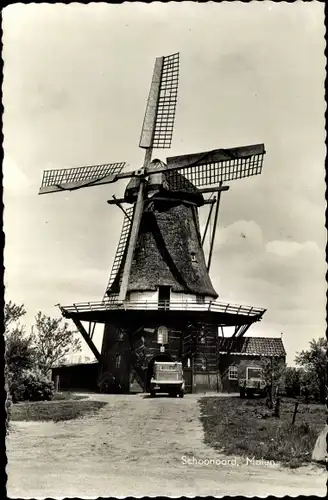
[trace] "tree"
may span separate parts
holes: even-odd
[[[268,392],[268,396],[267,403],[272,409],[275,391],[278,390],[284,380],[285,372],[285,363],[279,358],[272,357],[270,358],[263,358],[261,361],[262,372],[262,376],[267,386]]]
[[[32,345],[32,340],[30,336],[24,335],[20,329],[14,329],[7,334],[6,343],[6,347],[5,351],[6,355],[6,363],[8,371],[14,376],[18,374],[21,370],[25,369],[32,368],[35,363],[35,353],[34,349]]]
[[[327,366],[327,352],[328,344],[327,339],[322,337],[317,340],[313,339],[309,345],[309,349],[305,351],[304,350],[297,354],[295,358],[295,363],[303,366],[308,375],[312,373],[315,379],[319,392],[319,398],[321,403],[325,403],[327,387],[327,376],[326,372]]]
[[[24,367],[29,367],[32,365],[33,353],[30,348],[30,344],[28,340],[24,335],[24,326],[20,326],[20,320],[26,312],[24,306],[25,305],[18,305],[9,300],[4,307],[4,328],[5,350],[5,366],[4,370],[6,397],[5,406],[7,418],[6,419],[6,430],[9,431],[9,424],[11,412],[12,399],[11,394],[11,385],[13,380],[17,379],[19,375]]]
[[[26,334],[24,325],[20,325],[20,320],[26,313],[24,305],[18,305],[10,301],[5,304],[4,313],[5,341],[6,377],[17,376],[21,370],[31,368],[34,363],[34,351],[32,345],[32,340],[30,335]]]
[[[15,329],[19,328],[23,328],[19,326],[19,321],[26,313],[23,303],[22,305],[18,305],[10,301],[9,302],[5,304],[4,311],[4,320],[5,334],[8,334],[10,331],[10,327],[11,327],[13,323]]]
[[[38,365],[43,374],[48,375],[51,369],[69,353],[75,353],[81,351],[81,343],[79,339],[75,338],[76,332],[69,329],[69,325],[60,318],[52,318],[43,314],[39,311],[35,319],[35,326],[32,333],[32,339],[36,354],[36,357]]]
[[[301,394],[302,376],[303,378],[304,370],[301,368],[291,367],[287,367],[285,375],[285,383],[286,395],[290,397],[299,397]]]

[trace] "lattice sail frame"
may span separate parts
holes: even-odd
[[[248,146],[226,150],[223,149],[189,155],[167,158],[167,165],[170,172],[170,183],[178,190],[182,181],[181,175],[188,179],[194,186],[199,187],[209,186],[238,179],[260,174],[262,170],[263,162],[265,151],[263,143],[258,145]]]
[[[170,148],[172,140],[177,99],[179,78],[179,52],[168,56],[157,58],[155,62],[154,71],[146,108],[139,146],[143,148],[154,148],[161,149]]]
[[[117,276],[121,271],[121,266],[126,250],[130,235],[135,206],[127,207],[124,217],[118,245],[116,251],[110,275],[109,279],[104,295],[104,299],[107,298],[107,294],[110,293],[110,290]],[[119,288],[121,284],[122,274],[119,278]],[[117,298],[117,293],[112,294],[114,299]]]
[[[119,163],[114,163],[63,169],[44,170],[43,174],[41,186],[39,193],[41,194],[66,190],[71,190],[95,184],[109,183],[114,181],[119,173],[120,174],[126,164],[124,161]]]
[[[171,147],[175,117],[178,90],[179,76],[179,53],[168,56],[164,57],[164,58],[158,104],[153,141],[153,148],[159,148],[163,149]]]

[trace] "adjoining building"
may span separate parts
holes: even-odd
[[[282,338],[250,337],[243,337],[238,339],[234,342],[228,338],[220,339],[219,347],[220,355],[220,375],[223,392],[239,392],[239,386],[238,380],[247,377],[248,371],[254,368],[262,368],[263,364],[263,360],[274,360],[279,362],[282,366],[286,366],[286,352],[283,343]]]

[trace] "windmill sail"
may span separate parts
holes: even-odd
[[[120,163],[115,163],[62,169],[44,170],[39,194],[52,193],[67,190],[73,190],[90,186],[110,183],[114,182],[126,164],[124,161]]]
[[[133,218],[134,206],[126,209],[126,214],[124,218],[120,238],[114,259],[113,265],[111,271],[109,280],[104,297],[105,299],[108,293],[110,293],[112,286],[116,280],[119,289],[121,284],[122,278],[123,270],[121,265],[123,261],[125,254],[130,234],[132,222]],[[116,295],[116,289],[113,293]]]
[[[148,99],[139,146],[142,148],[170,148],[172,139],[177,99],[179,72],[179,52],[165,57],[156,58],[151,86]]]
[[[167,158],[167,162],[168,170],[173,170],[172,174],[178,173],[185,177],[197,187],[208,186],[222,182],[228,182],[233,180],[256,175],[261,173],[265,151],[263,143],[256,145],[227,149],[221,149],[205,152]],[[176,174],[176,181],[178,185],[181,181],[181,175]]]

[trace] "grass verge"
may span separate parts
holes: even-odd
[[[50,401],[22,403],[12,405],[11,421],[52,421],[56,422],[60,421],[76,419],[85,415],[96,412],[107,403],[104,402],[85,400],[72,400],[68,401]]]
[[[75,393],[69,392],[57,392],[59,393],[55,393],[53,400],[55,401],[70,400],[76,400],[87,399],[87,397],[85,396],[79,395]]]
[[[317,404],[300,404],[297,412],[295,424],[291,425],[295,402],[284,398],[281,403],[280,419],[271,416],[272,412],[267,411],[263,399],[253,399],[245,400],[238,398],[208,398],[201,399],[201,418],[205,434],[205,443],[216,449],[229,455],[238,455],[256,459],[271,460],[279,462],[283,465],[295,468],[310,462],[313,449],[317,438],[325,423],[326,413],[325,406]]]

